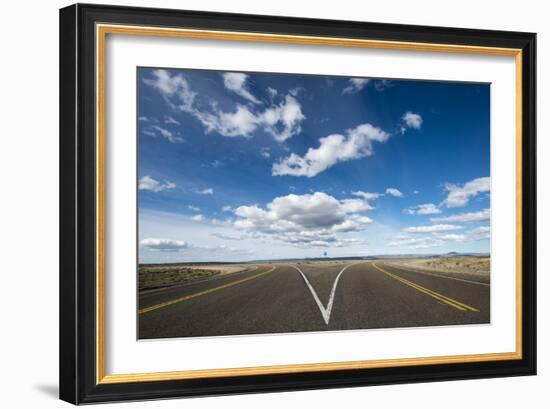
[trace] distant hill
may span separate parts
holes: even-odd
[[[220,260],[221,261],[199,262],[189,262],[159,263],[150,264],[144,263],[139,263],[139,266],[149,266],[184,265],[188,266],[199,265],[238,264],[270,263],[279,262],[313,261],[325,261],[354,260],[368,260],[391,259],[416,258],[436,258],[459,257],[489,257],[490,253],[467,253],[450,252],[446,253],[440,254],[435,253],[425,254],[386,254],[363,256],[320,257],[290,258],[259,259],[247,261],[231,262]]]

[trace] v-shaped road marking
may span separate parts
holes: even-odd
[[[328,303],[326,307],[322,303],[307,277],[302,270],[295,266],[291,266],[294,268],[300,273],[303,278],[313,297],[319,309],[324,320],[326,325],[329,324],[331,312],[333,305],[335,293],[339,280],[343,272],[349,267],[356,264],[351,264],[344,267],[338,274],[333,284],[330,295]]]

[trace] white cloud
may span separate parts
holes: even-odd
[[[246,237],[242,235],[230,235],[218,232],[214,232],[213,234],[212,232],[212,236],[223,240],[230,240],[239,241],[245,239]]]
[[[453,229],[440,228],[433,230],[427,228],[431,226],[421,226],[421,231],[416,230],[412,231],[404,230],[408,233],[426,233],[425,235],[409,234],[402,234],[395,237],[387,245],[401,247],[404,249],[423,249],[440,246],[451,243],[465,243],[490,239],[490,226],[482,226],[459,234],[448,232],[463,228],[455,225]]]
[[[471,198],[481,193],[490,191],[490,177],[482,177],[480,178],[474,179],[462,185],[458,185],[447,183],[445,184],[445,188],[448,193],[447,198],[443,201],[443,205],[450,208],[453,207],[461,207],[466,206]]]
[[[398,236],[392,241],[388,243],[389,246],[402,247],[400,248],[414,250],[419,249],[423,249],[440,246],[446,243],[445,241],[435,237],[429,236],[414,237],[406,236]]]
[[[181,123],[173,118],[174,117],[168,116],[167,115],[164,122],[167,124],[177,125],[181,125]]]
[[[157,125],[153,125],[151,128],[152,132],[149,133],[149,135],[156,136],[160,136],[168,140],[169,142],[174,143],[180,143],[185,141],[182,137],[176,135],[171,131],[167,129],[161,127]]]
[[[426,215],[437,214],[441,213],[441,211],[437,205],[430,203],[425,203],[427,204],[422,204],[405,209],[405,212],[409,214]]]
[[[260,150],[260,155],[265,158],[269,158],[271,157],[270,148],[266,147],[262,147]]]
[[[218,218],[213,218],[209,220],[211,224],[219,226],[228,226],[232,224],[232,220],[229,218],[224,219],[226,220],[216,219]]]
[[[301,132],[301,128],[300,124],[305,118],[301,110],[300,104],[294,97],[287,95],[284,101],[277,105],[272,105],[261,112],[256,113],[252,111],[247,107],[239,104],[234,112],[222,112],[216,108],[213,112],[203,111],[196,110],[194,114],[206,128],[207,132],[214,131],[224,136],[234,137],[239,136],[250,137],[252,133],[258,129],[262,129],[271,135],[279,142],[283,142],[289,138]]]
[[[188,243],[184,241],[167,239],[163,238],[147,238],[140,241],[140,246],[154,251],[165,251],[170,252],[179,251],[188,247]]]
[[[153,79],[144,79],[144,82],[158,90],[173,109],[187,112],[201,122],[207,132],[216,132],[222,136],[233,137],[251,137],[254,132],[260,129],[269,134],[276,140],[281,142],[301,132],[301,123],[305,118],[302,112],[300,103],[290,93],[278,104],[272,104],[260,112],[238,103],[232,112],[225,112],[219,109],[216,104],[211,104],[210,108],[199,107],[196,101],[197,93],[191,90],[189,83],[181,73],[173,74],[163,69],[153,71]],[[224,85],[232,87],[245,95],[246,88],[239,88],[238,85],[243,77],[233,72],[227,83],[224,78]]]
[[[211,188],[205,188],[203,189],[198,190],[194,191],[198,194],[205,195],[212,195],[214,194],[214,190]]]
[[[282,142],[294,135],[301,132],[301,128],[300,124],[305,118],[301,110],[301,107],[299,103],[293,96],[287,95],[284,102],[266,109],[263,113],[258,116],[260,126],[264,128],[264,130],[273,136],[277,141]]]
[[[205,218],[202,214],[198,214],[196,215],[191,217],[191,220],[198,222],[201,222],[205,220]]]
[[[388,88],[390,88],[394,85],[393,84],[391,80],[381,79],[382,80],[378,80],[374,81],[374,88],[378,91],[383,91]]]
[[[485,221],[490,219],[490,210],[491,209],[487,208],[480,211],[464,213],[449,216],[445,217],[431,218],[430,221],[435,222],[467,223],[471,223]]]
[[[345,94],[351,94],[356,93],[360,91],[366,87],[370,81],[369,79],[363,78],[352,78],[348,80],[348,85],[343,89],[342,93]]]
[[[490,226],[482,226],[468,231],[463,234],[456,234],[452,233],[448,234],[436,234],[437,239],[438,238],[446,241],[461,242],[459,243],[475,241],[486,240],[490,239]]]
[[[144,83],[157,89],[163,95],[165,99],[172,107],[187,111],[192,111],[195,99],[197,94],[192,91],[186,79],[180,74],[171,75],[168,71],[161,69],[152,71],[153,79],[143,79]],[[172,99],[177,100],[178,104],[173,104]]]
[[[381,129],[367,123],[347,131],[347,136],[339,134],[333,134],[319,139],[320,146],[317,148],[309,148],[304,157],[301,157],[294,153],[278,162],[272,165],[272,174],[279,176],[284,175],[312,177],[331,167],[337,163],[369,156],[373,154],[373,142],[383,143],[388,139],[390,135]]]
[[[397,189],[395,188],[387,188],[385,192],[387,194],[396,197],[403,197],[403,193]]]
[[[168,182],[162,183],[147,175],[140,178],[138,185],[138,190],[144,190],[156,192],[159,192],[167,190],[173,189],[177,186],[172,182]]]
[[[258,119],[254,113],[247,107],[242,105],[237,105],[235,112],[223,112],[214,107],[214,112],[194,110],[194,115],[203,125],[206,129],[206,132],[210,132],[214,131],[223,136],[233,137],[237,136],[250,137],[253,132],[258,128]]]
[[[316,192],[312,194],[298,195],[293,194],[275,198],[263,208],[256,205],[250,206],[241,206],[233,210],[238,219],[234,223],[234,227],[240,230],[268,236],[293,245],[321,247],[341,247],[347,240],[335,234],[363,231],[373,221],[369,218],[359,214],[371,208],[368,204],[360,199],[348,199],[340,200],[321,192]]]
[[[300,93],[305,93],[306,91],[307,90],[303,87],[298,86],[293,88],[288,91],[290,95],[297,97]]]
[[[486,240],[490,239],[490,227],[488,226],[482,226],[471,230],[467,233],[468,235],[469,240]]]
[[[417,130],[421,129],[422,124],[423,122],[423,118],[418,114],[408,111],[402,116],[402,119],[405,126],[409,128],[417,129]],[[402,127],[402,131],[403,133],[403,129]]]
[[[267,91],[271,98],[273,98],[278,95],[278,90],[272,87],[267,87]]]
[[[466,235],[462,234],[459,234],[451,233],[449,234],[445,234],[437,235],[437,237],[443,240],[447,241],[464,242],[466,239]]]
[[[375,209],[365,200],[357,199],[344,199],[340,201],[343,210],[347,213],[355,213],[364,212],[368,210],[372,210]]]
[[[354,191],[356,192],[352,192],[352,195],[361,197],[366,200],[372,200],[376,199],[381,196],[383,196],[383,194],[379,193],[368,192],[360,191]]]
[[[202,210],[198,207],[193,205],[188,205],[187,208],[192,211],[196,211],[195,212]]]
[[[224,73],[223,76],[224,84],[225,88],[233,92],[242,97],[255,104],[261,104],[261,102],[253,95],[249,91],[246,86],[248,75],[241,73]]]
[[[228,212],[232,210],[232,207],[230,206],[223,206],[222,209],[223,212]]]
[[[423,226],[418,226],[405,228],[403,231],[409,233],[436,233],[441,232],[454,231],[463,229],[463,226],[444,224],[435,224],[437,225]]]

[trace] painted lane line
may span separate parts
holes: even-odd
[[[206,290],[202,291],[182,297],[169,301],[158,304],[140,309],[138,313],[143,314],[155,310],[179,303],[208,294],[239,284],[243,283],[270,273],[275,270],[277,266],[273,266],[272,268],[264,272],[239,280]]]
[[[331,312],[333,305],[335,294],[336,289],[341,276],[346,269],[355,264],[352,264],[345,266],[339,273],[334,282],[332,287],[331,292],[329,299],[329,301],[327,305],[328,317],[330,319]],[[327,323],[328,325],[328,320]]]
[[[455,277],[450,277],[434,273],[417,270],[413,268],[407,267],[403,267],[397,264],[388,263],[384,263],[384,264],[397,269],[402,269],[402,270],[420,274],[442,278],[452,280],[473,284],[477,285],[488,286],[490,287],[490,284],[471,280],[463,279]]]
[[[306,285],[309,289],[320,311],[326,325],[328,325],[330,317],[327,313],[327,311],[322,303],[319,298],[316,292],[311,285],[309,281],[305,275],[298,267],[292,266],[294,268],[300,273]]]
[[[419,291],[432,297],[433,298],[457,309],[463,311],[479,312],[479,310],[473,307],[436,292],[425,287],[419,285],[411,281],[405,279],[395,274],[389,272],[381,268],[374,263],[372,265],[377,269],[382,272],[391,277]]]
[[[335,280],[332,287],[328,303],[326,307],[322,303],[307,277],[302,270],[292,264],[291,267],[295,268],[301,275],[306,285],[309,289],[320,311],[326,325],[329,324],[331,312],[333,305],[336,289],[340,278],[343,272],[349,267],[356,264],[351,264],[346,266],[340,271]]]

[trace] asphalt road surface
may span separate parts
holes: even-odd
[[[260,264],[247,271],[196,283],[141,293],[139,298],[138,326],[140,339],[299,332],[312,331],[412,327],[490,323],[490,286],[484,283],[447,277],[431,272],[414,271],[379,261],[361,262],[272,264]]]

